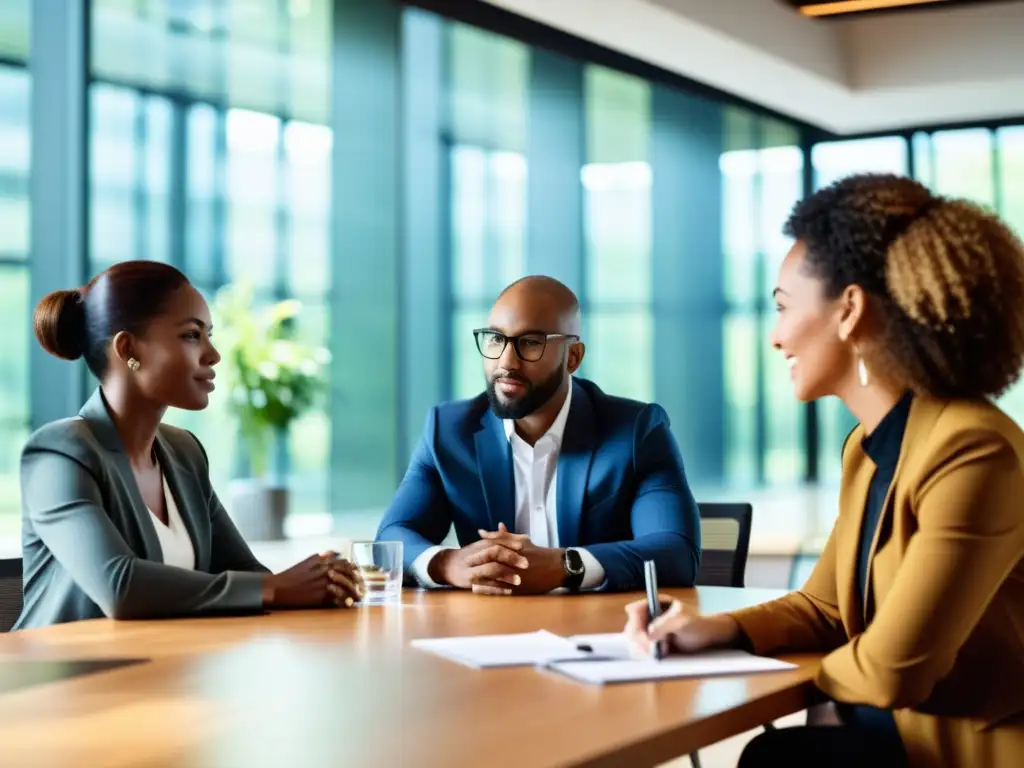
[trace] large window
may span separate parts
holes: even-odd
[[[998,174],[995,196],[1000,202],[1000,211],[1003,218],[1019,235],[1024,236],[1024,126],[1000,128],[996,132],[996,154]]]
[[[28,52],[28,0],[10,0],[0,5],[0,58],[11,63],[0,65],[0,326],[6,329],[0,361],[0,536],[17,533],[20,516],[20,499],[18,478],[20,450],[27,435],[29,419],[29,347],[32,337],[30,318],[28,261],[30,250],[29,189],[30,167],[30,78],[24,65]]]
[[[330,228],[332,132],[328,126],[331,2],[227,4],[211,0],[178,6],[152,0],[128,4],[114,0],[96,0],[93,11],[90,99],[90,275],[121,260],[140,258],[168,262],[182,269],[211,300],[222,286],[240,279],[253,284],[260,305],[291,296],[304,303],[296,331],[310,343],[324,344],[328,334],[331,289]],[[326,511],[330,450],[330,419],[325,406],[297,422],[277,452],[279,471],[287,473],[294,511]],[[245,471],[245,460],[226,406],[227,391],[217,390],[203,414],[170,413],[167,420],[195,431],[207,448],[215,484]]]
[[[923,137],[914,143],[915,161],[920,158],[921,170],[916,172],[917,177],[937,192],[947,195],[966,198],[990,208],[997,208],[995,179],[993,172],[994,155],[993,151],[994,135],[990,130],[980,128],[964,130],[937,132],[931,135],[930,142]]]
[[[522,44],[460,24],[451,24],[447,29],[448,60],[447,87],[451,143],[447,146],[450,181],[450,264],[452,395],[459,398],[474,396],[484,389],[482,366],[472,335],[472,329],[484,326],[490,305],[505,286],[526,274],[526,236],[527,162],[525,157],[528,112],[527,101],[529,50]]]
[[[702,487],[798,483],[806,474],[805,409],[793,396],[785,363],[768,349],[770,296],[776,272],[791,243],[780,234],[781,225],[803,191],[803,156],[800,133],[794,125],[689,96],[603,66],[568,62],[502,37],[450,23],[447,27],[447,163],[450,225],[447,257],[450,316],[451,397],[471,397],[482,390],[481,365],[469,331],[485,322],[487,309],[501,288],[528,271],[567,275],[582,300],[587,357],[580,372],[611,394],[647,401],[660,399],[670,413],[693,482]],[[558,184],[578,157],[579,198]],[[548,155],[537,144],[546,141],[560,150]],[[535,194],[553,208],[537,210]],[[547,183],[564,192],[552,195]]]
[[[612,394],[647,401],[654,398],[652,284],[652,212],[651,208],[652,176],[649,160],[651,86],[644,80],[596,66],[585,68],[584,95],[586,107],[586,163],[582,169],[585,264],[584,313],[588,350],[582,373]]]
[[[518,153],[501,151],[492,152],[470,145],[452,147],[450,157],[452,181],[452,294],[455,304],[452,320],[453,388],[456,397],[471,397],[483,389],[482,365],[473,340],[472,330],[485,326],[488,308],[503,288],[525,274],[524,238],[526,166],[525,158]]]
[[[738,110],[725,111],[726,151],[721,155],[724,289],[727,312],[724,322],[726,410],[726,479],[732,484],[795,484],[803,479],[805,470],[804,409],[794,397],[785,361],[770,346],[770,332],[775,317],[769,312],[771,295],[781,263],[793,243],[781,233],[784,222],[803,191],[803,156],[797,131],[792,127]]]
[[[911,173],[943,194],[965,196],[999,212],[1017,231],[1024,230],[1024,126],[928,130],[818,144],[805,153],[806,136],[797,124],[729,101],[571,57],[398,4],[221,0],[93,0],[88,83],[88,263],[81,266],[91,274],[123,259],[153,259],[179,266],[208,297],[241,278],[254,284],[258,304],[296,297],[305,306],[296,329],[306,340],[335,349],[330,403],[296,423],[274,453],[299,513],[374,508],[386,502],[417,436],[422,412],[439,399],[470,397],[483,390],[482,364],[471,335],[502,288],[528,273],[547,273],[569,282],[583,302],[587,356],[581,373],[611,394],[661,402],[669,413],[694,485],[701,489],[794,484],[805,478],[815,444],[819,479],[838,479],[840,445],[855,421],[835,398],[816,403],[817,433],[807,435],[809,409],[795,399],[784,359],[771,349],[772,287],[791,242],[780,229],[808,182],[816,189],[850,173],[869,170]],[[17,462],[29,416],[29,149],[28,0],[0,1],[0,319],[24,331],[10,338],[0,361],[0,530],[18,508]],[[229,394],[219,389],[206,412],[167,417],[195,431],[207,447],[216,484],[247,473],[247,462],[225,402]],[[1024,384],[1001,400],[1014,418],[1024,421]]]
[[[118,262],[135,258],[168,261],[170,128],[171,108],[167,98],[141,94],[135,90],[96,82],[90,89],[91,131],[90,154],[93,171],[90,175],[90,253],[92,273]]]

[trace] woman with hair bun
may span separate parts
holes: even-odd
[[[885,174],[848,177],[799,203],[786,226],[796,243],[782,264],[775,293],[778,316],[771,343],[788,359],[795,393],[802,402],[837,395],[860,422],[843,445],[839,518],[805,587],[777,600],[734,613],[701,617],[679,603],[647,628],[645,603],[628,606],[628,630],[642,649],[660,642],[667,652],[687,653],[713,648],[743,648],[762,655],[805,652],[825,653],[814,683],[833,701],[830,727],[788,728],[761,734],[746,747],[739,767],[775,765],[1013,767],[1024,761],[1024,433],[992,401],[1017,379],[1024,361],[1024,245],[996,217],[967,202],[934,196],[915,181]]]
[[[314,556],[275,576],[257,561],[227,515],[211,485],[207,455],[194,434],[160,423],[168,407],[199,411],[207,406],[220,356],[212,343],[210,310],[202,296],[177,269],[158,262],[132,261],[113,265],[80,290],[55,291],[42,299],[35,311],[35,335],[45,351],[69,361],[82,357],[101,384],[76,417],[49,423],[30,436],[22,455],[24,607],[15,630],[103,616],[124,619],[258,612],[265,608],[350,606],[362,596],[363,585],[353,566],[332,553]]]

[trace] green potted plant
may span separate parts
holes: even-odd
[[[279,301],[265,308],[255,308],[253,287],[247,283],[237,283],[223,287],[214,301],[218,327],[217,346],[222,355],[221,371],[227,383],[229,411],[236,420],[249,467],[249,477],[232,482],[228,510],[244,537],[254,540],[280,539],[284,537],[284,520],[289,510],[285,472],[272,462],[277,441],[285,440],[289,425],[315,405],[326,381],[325,368],[331,359],[327,349],[304,344],[295,337],[295,328],[303,306],[296,300]]]

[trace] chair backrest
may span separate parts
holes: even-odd
[[[23,591],[23,582],[22,561],[21,557],[11,559],[0,559],[0,633],[10,631],[22,611]]]
[[[743,587],[749,544],[752,519],[752,506],[748,503],[699,503],[701,525],[702,551],[701,564],[696,585],[713,586]]]

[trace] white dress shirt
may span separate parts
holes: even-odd
[[[162,482],[168,520],[165,524],[149,509],[161,548],[164,564],[191,570],[195,570],[195,558],[193,544],[167,482],[166,475],[162,475]]]
[[[515,485],[515,533],[526,534],[537,547],[559,548],[557,513],[557,465],[572,399],[572,386],[571,382],[562,407],[548,431],[532,447],[516,433],[514,419],[503,420],[504,430],[512,450]],[[580,555],[586,567],[581,589],[593,589],[605,581],[604,569],[596,558],[585,549],[574,548]],[[423,552],[412,564],[411,571],[420,584],[426,587],[439,587],[427,574],[430,561],[445,547],[435,546]]]

